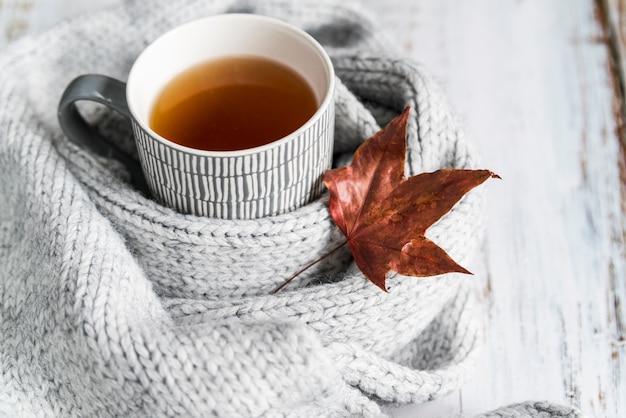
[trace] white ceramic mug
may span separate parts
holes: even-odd
[[[127,165],[137,187],[148,191],[162,203],[184,213],[228,219],[248,219],[279,214],[294,210],[319,196],[323,188],[321,176],[332,164],[334,120],[334,70],[329,57],[320,44],[304,31],[276,19],[251,14],[224,14],[196,20],[175,28],[158,38],[143,51],[133,65],[126,83],[101,75],[82,75],[67,86],[59,105],[59,123],[70,140],[100,155],[117,158]],[[293,69],[310,84],[318,104],[316,113],[294,132],[269,144],[239,151],[208,151],[189,148],[170,141],[155,133],[148,124],[154,103],[163,87],[184,70],[207,61],[228,56],[254,56],[272,59]],[[140,159],[140,165],[87,124],[76,109],[76,101],[89,100],[104,104],[125,115],[131,120]]]

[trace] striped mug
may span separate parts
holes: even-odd
[[[58,116],[61,127],[70,140],[96,154],[118,159],[126,165],[137,188],[164,204],[183,213],[227,219],[250,219],[286,213],[306,204],[320,195],[323,189],[321,176],[332,164],[334,121],[334,70],[330,59],[321,45],[305,32],[282,21],[267,17],[248,14],[225,14],[195,20],[173,29],[158,38],[141,53],[132,66],[126,83],[103,75],[91,74],[79,76],[68,85],[59,103]],[[249,56],[274,60],[290,68],[303,77],[312,89],[318,106],[316,112],[295,131],[270,143],[237,151],[208,151],[181,145],[155,133],[149,123],[154,104],[165,85],[182,72],[201,63],[232,56]],[[101,135],[83,119],[76,105],[81,100],[96,101],[128,117],[132,125],[139,162]]]

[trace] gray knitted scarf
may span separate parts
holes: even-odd
[[[71,20],[41,35],[17,42],[0,56],[0,416],[70,416],[375,417],[390,412],[385,405],[424,402],[460,389],[476,355],[480,317],[467,283],[474,279],[453,274],[423,279],[390,277],[388,295],[369,283],[351,263],[349,252],[335,254],[275,296],[269,292],[294,272],[334,247],[342,238],[329,215],[326,196],[290,214],[250,221],[226,221],[179,214],[139,195],[127,182],[127,174],[117,161],[96,158],[64,139],[56,120],[56,105],[65,86],[80,73],[101,73],[124,79],[135,57],[156,36],[185,21],[216,13],[249,12],[279,17],[307,30],[329,49],[338,73],[336,140],[337,164],[345,163],[358,145],[410,104],[414,110],[408,133],[407,175],[446,167],[475,168],[478,161],[436,86],[420,68],[393,53],[372,20],[353,8],[330,2],[159,0],[126,2],[123,7]],[[481,243],[481,189],[472,192],[427,232],[429,236],[462,264],[467,264]],[[107,136],[132,149],[132,136],[125,120],[96,106],[82,110]],[[576,410],[544,403],[522,403],[485,416],[578,416]]]

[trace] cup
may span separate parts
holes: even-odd
[[[319,43],[304,31],[276,19],[250,14],[223,14],[195,20],[173,29],[158,38],[141,53],[132,66],[126,83],[101,75],[92,74],[79,76],[68,85],[60,101],[58,112],[59,123],[67,137],[73,142],[100,156],[116,158],[126,165],[137,188],[152,195],[158,201],[183,213],[227,219],[250,219],[286,213],[306,204],[320,195],[323,189],[321,176],[332,164],[334,120],[334,70],[330,59]],[[313,92],[318,107],[311,117],[293,132],[270,143],[242,150],[226,151],[212,151],[193,148],[171,141],[156,133],[150,126],[151,113],[162,89],[178,75],[188,69],[205,62],[235,56],[247,56],[273,60],[290,68],[306,80]],[[84,120],[75,104],[83,100],[93,101],[107,106],[127,117],[132,125],[139,162],[101,135]]]

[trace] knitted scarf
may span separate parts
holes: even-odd
[[[326,47],[334,62],[338,79],[336,98],[336,163],[345,165],[355,148],[408,105],[414,110],[408,126],[407,175],[444,168],[477,168],[477,158],[437,87],[420,67],[393,52],[373,21],[355,8],[328,1],[155,0],[126,2],[122,7],[72,19],[41,35],[18,41],[0,55],[0,412],[12,416],[68,416],[373,417],[389,414],[388,404],[422,403],[459,389],[470,370],[479,341],[480,319],[468,277],[452,274],[429,278],[389,277],[387,294],[368,282],[354,266],[347,251],[334,254],[274,296],[269,292],[293,273],[343,240],[329,215],[327,196],[286,215],[247,221],[227,221],[180,214],[140,195],[130,186],[125,169],[116,161],[96,157],[67,141],[55,120],[57,103],[65,86],[80,73],[101,73],[124,80],[135,58],[156,36],[184,22],[216,13],[247,12],[275,16],[307,30]],[[428,230],[427,235],[462,265],[470,261],[482,242],[482,196],[480,188],[468,194],[453,210]],[[102,133],[132,151],[132,134],[126,120],[102,107],[85,105],[81,111]],[[487,416],[576,416],[576,410],[542,403],[528,403],[497,411]]]

